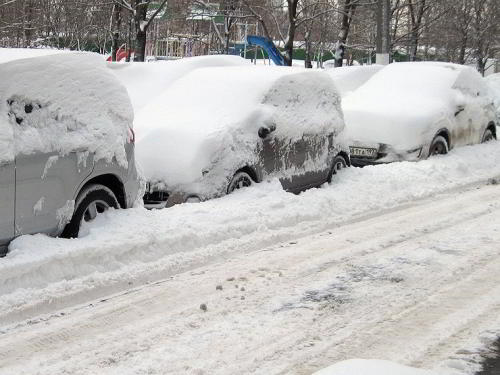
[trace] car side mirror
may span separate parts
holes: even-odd
[[[259,128],[258,133],[259,137],[263,139],[264,139],[270,134],[276,130],[276,125],[273,124],[273,125],[262,127]]]

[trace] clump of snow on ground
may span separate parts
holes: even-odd
[[[418,369],[400,365],[389,361],[372,359],[369,360],[365,359],[352,359],[336,363],[336,364],[316,372],[312,375],[437,375],[439,374],[431,371]]]
[[[210,68],[198,69],[177,81],[153,103],[145,108],[137,115],[135,124],[138,131],[136,150],[137,158],[148,180],[162,183],[174,190],[182,190],[181,186],[201,180],[203,171],[210,171],[200,187],[199,195],[212,195],[227,188],[226,176],[232,176],[240,167],[257,164],[258,146],[262,141],[258,135],[259,127],[276,125],[276,137],[291,142],[309,134],[332,134],[336,137],[342,132],[344,125],[340,107],[340,100],[329,77],[321,72],[304,72],[280,68],[236,67],[232,68]],[[216,179],[208,181],[212,176]]]
[[[368,81],[373,75],[381,70],[384,66],[373,64],[375,65],[355,66],[348,66],[330,69],[326,70],[334,82],[336,87],[341,95],[343,97],[347,96]]]
[[[93,153],[95,160],[104,159],[110,162],[114,157],[121,165],[126,166],[127,162],[124,145],[133,122],[133,111],[126,90],[106,68],[105,63],[100,56],[93,54],[70,53],[50,56],[37,57],[18,60],[0,65],[0,127],[14,133],[16,154],[24,154],[57,152],[63,155],[75,151],[87,150]],[[0,141],[9,142],[7,136],[3,135]]]
[[[202,56],[198,57],[192,57],[171,61],[160,61],[148,63],[131,62],[129,63],[108,63],[108,67],[127,89],[133,106],[136,113],[141,110],[149,103],[156,100],[157,96],[165,90],[178,79],[197,68],[223,66],[242,66],[249,65],[248,60],[245,60],[238,56]]]

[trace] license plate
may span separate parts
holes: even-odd
[[[350,147],[350,152],[351,156],[355,157],[376,158],[377,154],[378,154],[378,150],[374,148],[354,147]]]

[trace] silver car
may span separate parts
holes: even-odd
[[[0,133],[0,252],[5,255],[9,241],[22,234],[45,233],[52,236],[77,237],[83,225],[108,208],[126,208],[133,205],[138,196],[139,184],[134,158],[134,134],[132,128],[133,112],[126,91],[106,69],[100,58],[83,54],[66,54],[20,60],[0,65]]]

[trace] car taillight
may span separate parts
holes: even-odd
[[[135,142],[135,133],[133,129],[131,128],[129,128],[128,131],[128,138],[127,142],[131,144],[134,144]]]

